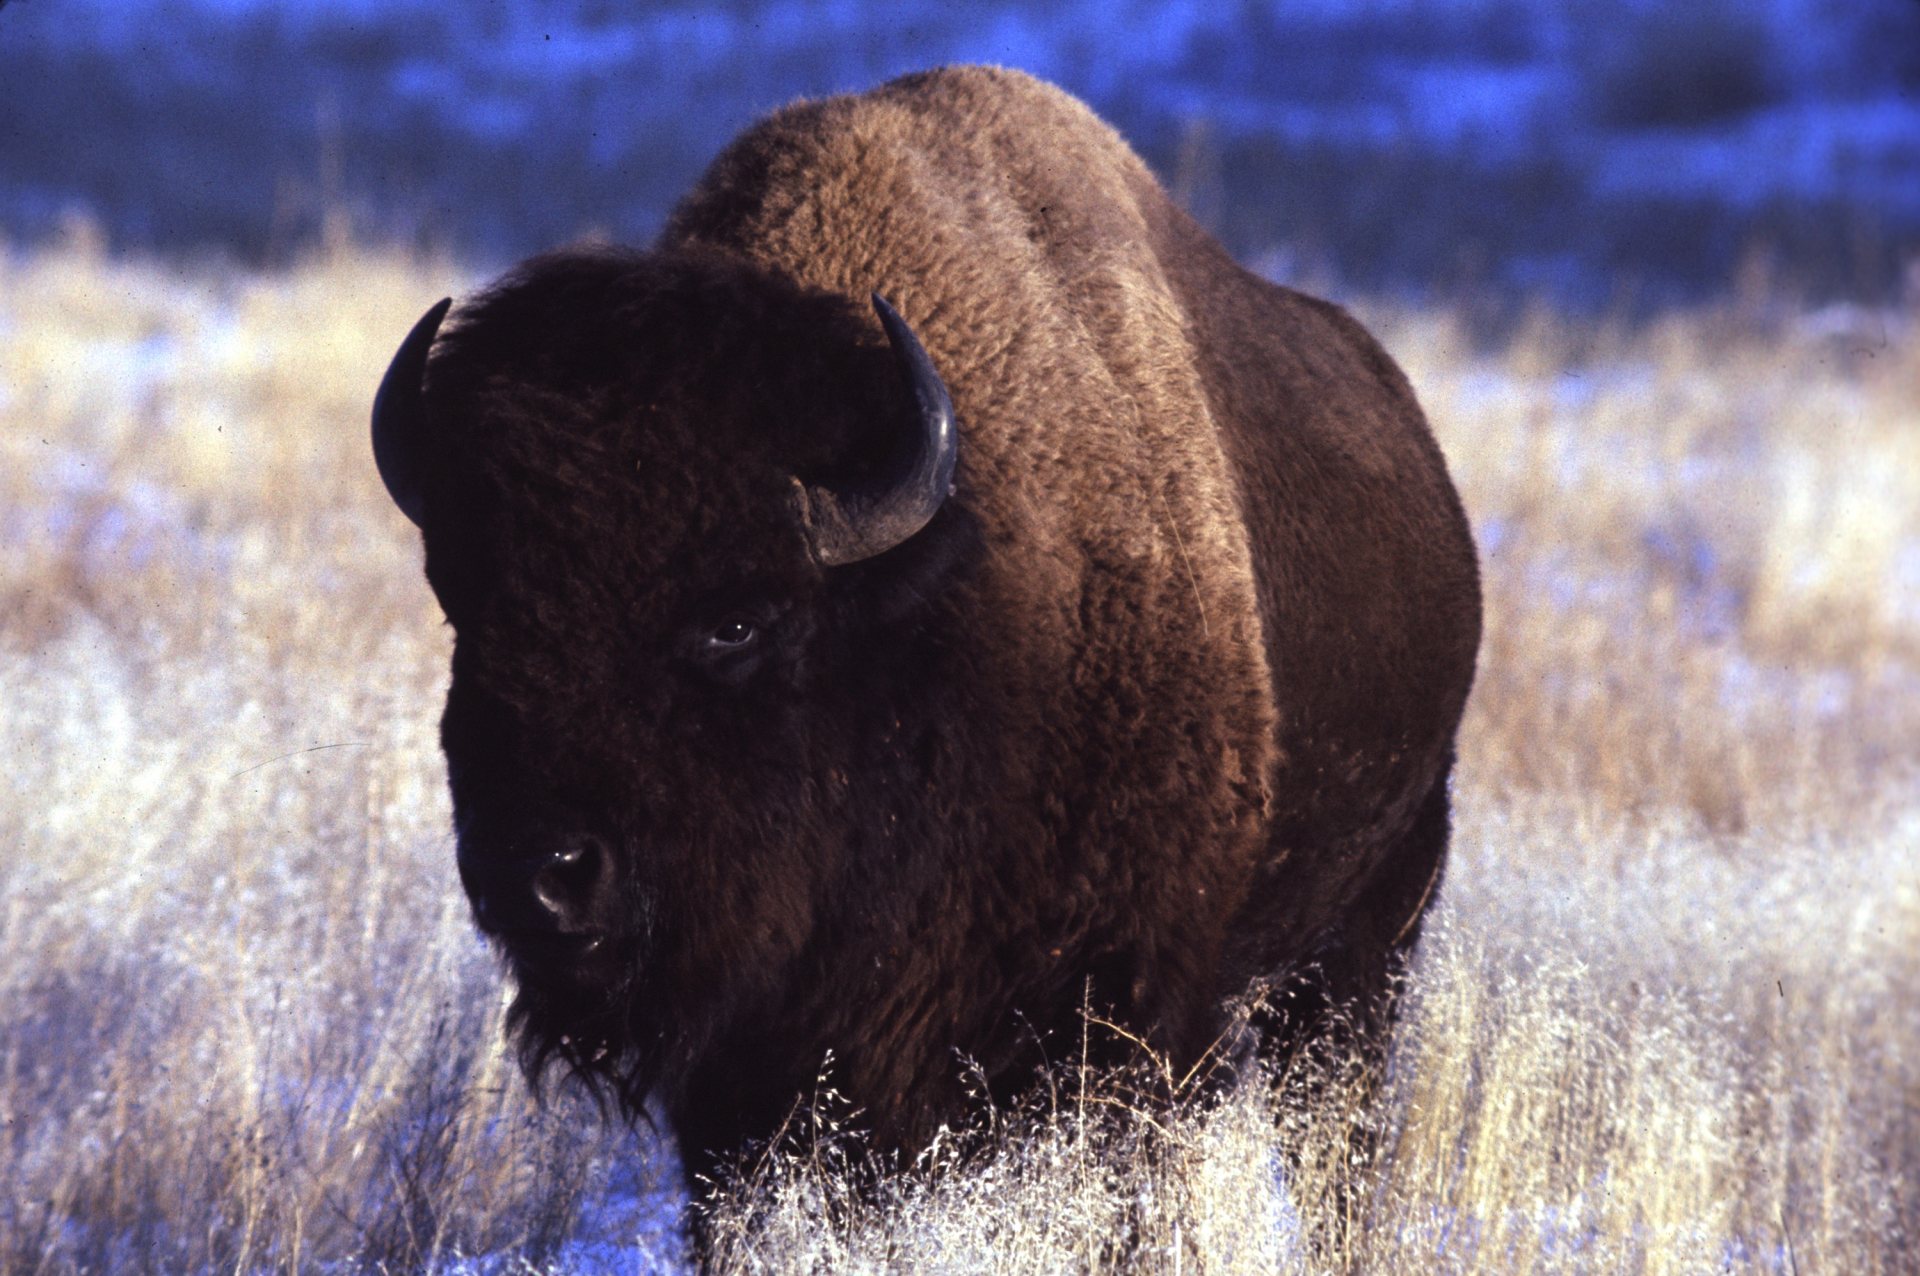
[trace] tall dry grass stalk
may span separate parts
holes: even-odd
[[[1543,315],[1490,350],[1446,311],[1369,313],[1422,392],[1482,537],[1490,613],[1479,685],[1464,733],[1454,868],[1410,982],[1387,1076],[1294,1076],[1167,1112],[1129,1103],[1125,1081],[1063,1073],[1035,1108],[863,1190],[857,1145],[824,1125],[765,1162],[721,1207],[728,1270],[1911,1272],[1920,1235],[1920,801],[1920,353],[1912,314],[1810,316],[1734,305],[1628,329]],[[471,931],[454,876],[434,731],[447,648],[407,524],[388,505],[366,456],[365,405],[395,341],[428,300],[472,283],[455,267],[346,246],[269,277],[110,258],[79,233],[62,248],[0,258],[0,1067],[0,1270],[645,1269],[678,1261],[664,1155],[565,1099],[537,1108],[500,1049],[501,979]]]

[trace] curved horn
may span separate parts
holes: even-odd
[[[947,390],[923,347],[907,324],[877,291],[871,297],[914,405],[914,439],[911,454],[892,477],[866,488],[837,491],[821,485],[802,485],[802,510],[816,557],[825,566],[838,566],[871,558],[898,545],[925,528],[952,490],[957,453],[957,434],[954,410]]]
[[[393,358],[376,393],[372,413],[372,444],[376,465],[389,494],[403,513],[417,526],[423,526],[422,465],[420,454],[424,424],[422,385],[429,352],[438,329],[452,302],[448,297],[433,305],[412,328]]]

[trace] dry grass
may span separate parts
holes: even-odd
[[[732,1270],[1878,1272],[1913,1270],[1920,1236],[1920,804],[1909,796],[1920,761],[1920,351],[1912,314],[1806,316],[1761,297],[1631,330],[1543,316],[1489,352],[1446,312],[1369,314],[1422,390],[1484,540],[1490,635],[1463,745],[1456,866],[1420,959],[1381,1098],[1346,1074],[1244,1089],[1223,1105],[1159,1116],[1126,1107],[1124,1082],[1072,1075],[970,1157],[943,1149],[875,1194],[852,1191],[858,1152],[830,1128],[799,1141],[733,1198],[722,1226]],[[0,1052],[0,1271],[412,1268],[649,1270],[677,1252],[648,1144],[563,1101],[537,1109],[499,1050],[500,983],[457,894],[433,729],[447,653],[408,525],[388,507],[365,453],[365,403],[396,338],[430,299],[472,283],[455,267],[344,248],[272,277],[107,258],[79,235],[59,249],[0,260]],[[1350,1165],[1353,1122],[1378,1126],[1379,1156]]]

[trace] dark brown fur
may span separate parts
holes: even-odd
[[[1403,375],[1342,310],[1249,275],[1173,204],[1123,142],[1072,98],[1017,73],[968,67],[908,77],[861,96],[794,105],[752,129],[718,159],[650,252],[576,251],[529,262],[461,312],[435,348],[428,381],[427,567],[457,636],[444,734],[464,863],[523,853],[555,829],[589,829],[618,850],[611,946],[558,976],[520,962],[519,1028],[535,1065],[557,1056],[635,1105],[654,1095],[698,1169],[773,1131],[832,1052],[833,1080],[883,1147],[914,1149],[963,1108],[963,1059],[1006,1090],[1078,1042],[1086,997],[1184,1065],[1216,1041],[1224,1003],[1256,977],[1314,968],[1333,998],[1378,998],[1438,879],[1447,841],[1447,775],[1479,637],[1473,544],[1443,463]],[[792,502],[792,481],[859,471],[905,400],[864,297],[885,293],[913,325],[951,391],[961,423],[958,490],[923,533],[876,560],[824,570],[809,555]],[[767,619],[768,647],[749,667],[716,672],[689,655],[688,638],[740,608]]]

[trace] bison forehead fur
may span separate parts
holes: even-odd
[[[515,1026],[533,1068],[556,1058],[633,1106],[658,1102],[696,1166],[771,1133],[831,1052],[835,1079],[881,1144],[911,1149],[961,1108],[963,1065],[1000,1090],[1079,1037],[1088,1003],[1184,1064],[1217,1039],[1225,1002],[1257,977],[1313,969],[1327,998],[1376,998],[1432,895],[1446,850],[1448,772],[1479,636],[1473,543],[1438,451],[1398,368],[1342,310],[1248,275],[1170,201],[1124,142],[1072,98],[1014,72],[955,68],[777,112],[724,151],[649,251],[574,250],[530,261],[463,306],[436,340],[433,312],[401,351],[376,406],[375,448],[395,499],[424,529],[428,576],[456,633],[444,730],[463,881],[520,985]],[[895,532],[829,553],[826,522],[856,526],[903,486],[922,485]],[[927,456],[949,400],[958,440],[904,481],[901,456]],[[877,291],[905,320],[883,330],[865,300]]]

